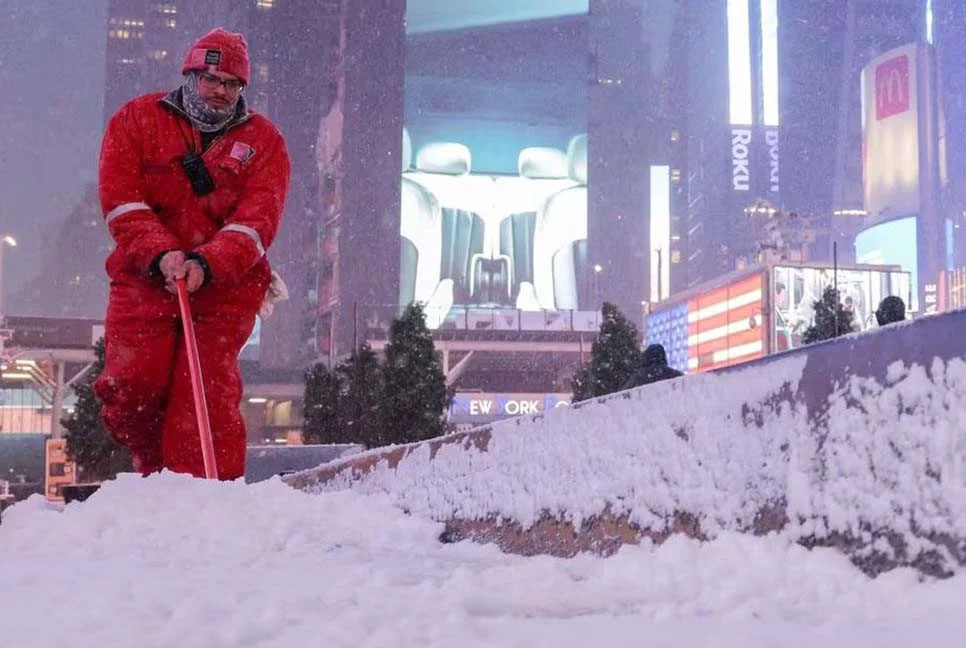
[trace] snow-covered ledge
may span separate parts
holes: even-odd
[[[625,392],[538,417],[516,419],[418,444],[375,450],[285,478],[294,487],[317,492],[342,489],[386,493],[410,513],[448,523],[443,540],[472,539],[497,543],[506,551],[529,554],[572,555],[582,550],[605,554],[646,537],[658,542],[675,532],[708,539],[725,530],[786,534],[805,545],[838,546],[868,573],[875,574],[898,565],[912,565],[930,574],[947,575],[966,562],[966,364],[961,331],[966,330],[966,312],[956,312],[837,340],[716,373],[690,376]]]

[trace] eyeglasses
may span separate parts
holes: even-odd
[[[230,93],[235,93],[241,90],[245,84],[241,81],[237,79],[233,79],[223,80],[216,76],[206,72],[201,72],[199,75],[199,80],[201,84],[210,90],[216,89],[220,86],[224,86],[225,90]]]

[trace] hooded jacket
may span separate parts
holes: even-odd
[[[905,320],[905,305],[901,298],[894,296],[887,296],[881,302],[875,314],[877,322],[880,326],[884,326],[888,324]]]
[[[682,376],[682,372],[670,367],[668,364],[665,349],[661,344],[651,344],[643,352],[641,367],[624,385],[625,390],[659,381]]]

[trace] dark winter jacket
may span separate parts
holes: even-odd
[[[650,344],[643,353],[641,367],[625,384],[623,388],[627,389],[682,376],[682,372],[668,366],[665,348],[660,344]]]
[[[879,326],[884,326],[888,324],[905,320],[905,305],[901,298],[894,296],[887,296],[881,302],[875,314]]]

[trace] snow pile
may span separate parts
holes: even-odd
[[[724,531],[750,531],[762,515],[775,510],[785,532],[810,544],[845,543],[851,553],[881,557],[888,563],[870,569],[871,573],[898,564],[930,563],[923,568],[936,574],[966,562],[966,442],[961,412],[966,411],[966,364],[962,359],[934,360],[929,368],[895,361],[880,381],[872,376],[851,376],[836,390],[823,363],[842,350],[832,345],[728,372],[690,376],[629,391],[574,408],[554,410],[542,417],[504,421],[481,433],[487,443],[414,445],[397,464],[382,460],[366,473],[356,469],[357,461],[350,458],[333,478],[310,487],[316,492],[353,488],[359,492],[387,494],[398,507],[437,521],[468,520],[510,521],[528,530],[538,520],[550,518],[570,522],[575,529],[603,513],[626,516],[639,529],[666,532],[682,512],[696,520],[700,534],[711,538]],[[808,405],[806,379],[831,393],[818,407]]]
[[[87,501],[58,511],[37,497],[9,508],[0,527],[0,645],[21,646],[205,646],[447,647],[637,645],[742,648],[876,645],[883,648],[958,641],[966,627],[960,608],[966,594],[966,580],[923,581],[911,570],[900,569],[874,580],[866,578],[835,550],[808,551],[776,534],[763,538],[725,532],[708,544],[677,536],[660,545],[626,547],[609,559],[583,555],[573,559],[523,558],[470,542],[446,546],[435,541],[443,526],[402,512],[384,496],[366,496],[350,491],[313,496],[289,488],[276,479],[256,485],[211,483],[164,473],[145,480],[128,475],[107,484]]]
[[[909,542],[916,536],[941,534],[960,539],[960,563],[966,554],[966,477],[966,362],[955,358],[946,363],[936,357],[929,368],[896,361],[889,366],[884,385],[871,378],[854,377],[832,395],[824,435],[811,436],[816,445],[814,454],[823,460],[807,466],[809,483],[799,482],[789,493],[789,510],[803,517],[826,517],[828,530],[868,533],[868,529],[887,528],[903,534]]]

